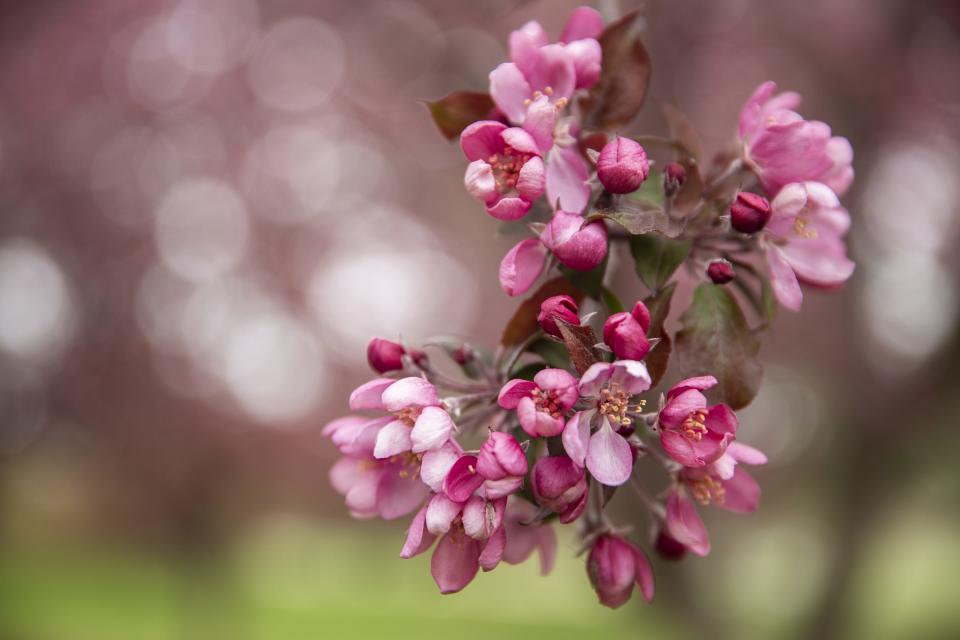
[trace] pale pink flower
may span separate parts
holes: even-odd
[[[603,534],[594,541],[587,560],[587,573],[601,603],[610,608],[618,608],[630,599],[635,583],[644,599],[648,602],[652,601],[654,594],[654,579],[651,566],[646,556],[636,545],[620,536],[612,534]]]
[[[535,498],[540,505],[558,514],[560,523],[566,524],[575,520],[582,514],[588,499],[588,484],[582,464],[578,465],[567,456],[545,456],[538,459],[533,468],[531,475],[531,487]]]
[[[677,474],[678,485],[667,498],[665,526],[668,540],[676,543],[698,555],[705,556],[711,551],[707,530],[692,501],[705,505],[713,504],[721,508],[738,513],[753,513],[757,508],[761,491],[755,480],[739,467],[738,463],[754,465],[765,464],[767,460],[765,455],[755,448],[735,442],[730,444],[723,456],[708,466],[697,468],[686,467]]]
[[[562,443],[567,454],[577,465],[586,467],[597,481],[607,486],[617,486],[626,482],[631,475],[635,454],[621,431],[632,429],[631,409],[630,402],[633,396],[650,388],[651,380],[646,367],[642,362],[631,360],[619,360],[612,363],[599,362],[592,365],[581,378],[579,385],[580,396],[593,401],[594,407],[574,414],[566,424],[562,434]]]
[[[393,419],[386,422],[377,434],[374,452],[375,458],[388,458],[407,452],[416,454],[440,448],[449,440],[454,424],[448,413],[441,405],[435,387],[427,380],[417,377],[407,377],[396,380],[383,378],[373,380],[355,389],[350,395],[350,409],[355,410],[383,410],[393,413]]]
[[[642,301],[637,301],[633,309],[629,312],[621,312],[613,314],[605,321],[602,332],[604,341],[612,350],[616,358],[626,360],[642,360],[649,352],[650,346],[646,335],[650,324],[650,315],[648,309]]]
[[[775,195],[784,185],[795,182],[819,181],[824,183],[840,196],[849,188],[854,176],[851,164],[853,153],[849,141],[841,137],[832,137],[830,127],[822,122],[805,120],[793,110],[800,104],[801,96],[793,91],[775,95],[776,84],[768,81],[760,85],[744,106],[740,114],[739,134],[744,146],[746,163],[754,169],[767,192]]]
[[[498,403],[503,409],[515,409],[520,423],[526,433],[534,437],[547,437],[559,435],[564,427],[566,414],[579,397],[577,379],[565,370],[548,368],[540,371],[535,375],[533,381],[519,379],[509,380],[499,392]]]
[[[848,258],[843,238],[850,226],[850,217],[830,188],[819,182],[788,183],[771,202],[772,214],[765,231],[767,242],[766,256],[770,272],[772,287],[778,301],[789,310],[799,311],[803,298],[800,282],[821,287],[836,287],[845,282],[853,273],[855,264]]]
[[[712,376],[702,376],[682,380],[667,392],[665,405],[660,412],[659,419],[661,444],[670,457],[688,467],[702,467],[716,460],[722,455],[735,436],[738,423],[735,413],[725,404],[709,406],[702,391],[717,385],[717,379]]]

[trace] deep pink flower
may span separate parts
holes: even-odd
[[[652,601],[654,594],[654,577],[649,561],[644,553],[631,542],[619,536],[611,534],[603,534],[595,540],[587,560],[587,569],[588,575],[601,603],[610,608],[618,608],[630,599],[635,584],[639,587],[641,594],[647,602]]]
[[[632,360],[620,360],[612,363],[596,362],[582,376],[579,385],[580,396],[595,401],[594,408],[575,413],[563,428],[562,443],[567,454],[578,466],[585,466],[596,480],[608,486],[618,486],[629,480],[634,460],[634,454],[627,440],[619,431],[630,427],[633,420],[629,417],[631,397],[650,388],[651,380],[645,365],[641,362]]]
[[[441,405],[435,387],[427,380],[417,377],[407,377],[396,380],[382,378],[373,380],[355,389],[350,395],[350,409],[355,410],[383,410],[393,413],[393,419],[386,422],[377,434],[373,453],[376,458],[389,458],[407,452],[416,454],[442,447],[449,439],[454,426],[453,421]]]
[[[665,405],[659,415],[661,445],[671,458],[688,467],[702,467],[716,460],[722,455],[735,436],[738,423],[735,413],[725,404],[709,406],[702,391],[717,385],[717,380],[712,375],[686,379],[678,383],[667,392]]]
[[[621,312],[611,315],[604,324],[603,331],[604,342],[610,347],[617,359],[628,360],[641,360],[646,356],[650,349],[646,333],[649,329],[650,319],[649,311],[642,301],[638,301],[630,312]]]
[[[649,171],[649,164],[645,151],[641,145],[632,139],[616,136],[614,140],[607,143],[601,151],[597,160],[597,177],[608,193],[623,194],[635,192],[647,178]]]
[[[354,517],[366,518],[378,515],[385,519],[392,519],[409,513],[422,503],[431,489],[438,492],[450,468],[460,455],[460,450],[454,441],[449,441],[439,448],[419,455],[408,452],[399,454],[386,459],[378,459],[373,454],[378,433],[392,419],[388,417],[371,419],[358,416],[348,416],[331,422],[323,429],[323,434],[331,439],[343,455],[330,469],[330,480],[335,489],[344,496],[348,508]]]
[[[573,298],[567,295],[558,295],[546,299],[541,305],[537,320],[544,332],[556,338],[563,338],[557,326],[558,319],[571,325],[580,326],[580,320],[578,314],[578,307]]]
[[[771,204],[772,214],[766,229],[767,247],[766,255],[773,289],[778,301],[786,308],[796,311],[801,308],[803,296],[799,282],[822,287],[838,287],[852,275],[855,265],[847,256],[843,237],[851,224],[849,214],[840,204],[834,192],[824,184],[815,181],[785,185]]]
[[[502,220],[516,220],[526,215],[535,200],[544,193],[546,180],[542,152],[532,134],[524,129],[516,127],[508,127],[502,123],[493,121],[479,121],[468,126],[461,134],[461,147],[467,159],[471,161],[466,170],[464,181],[467,189],[472,195],[484,203],[489,215]]]
[[[760,85],[744,106],[740,114],[739,134],[744,146],[745,160],[754,170],[767,192],[776,195],[784,185],[795,182],[819,181],[824,183],[840,196],[849,188],[854,176],[851,165],[853,152],[848,140],[841,137],[832,137],[830,127],[822,122],[805,120],[794,110],[801,101],[800,95],[792,91],[775,95],[776,84],[768,81]]]
[[[512,435],[502,432],[491,432],[486,441],[480,448],[477,464],[477,472],[487,480],[501,480],[508,477],[521,477],[527,474],[528,468],[528,462],[524,450]]]
[[[549,97],[552,101],[564,104],[571,98],[575,89],[591,87],[599,79],[602,51],[596,39],[603,29],[602,19],[594,9],[580,7],[570,15],[559,44],[550,44],[548,36],[539,23],[532,21],[510,34],[509,43],[511,62],[500,64],[490,75],[490,92],[498,108],[513,122],[521,124],[526,114],[526,103],[541,94]]]
[[[406,352],[403,346],[397,342],[375,337],[368,343],[367,352],[368,363],[372,369],[381,374],[393,371],[402,370],[404,365],[402,359]]]
[[[560,522],[564,524],[574,521],[583,513],[588,497],[588,485],[582,465],[578,465],[567,456],[543,456],[535,462],[531,475],[531,487],[535,498],[540,505],[558,514]]]
[[[710,550],[708,533],[690,497],[703,505],[714,504],[719,507],[738,513],[751,513],[756,510],[761,491],[755,480],[739,467],[738,463],[757,465],[766,463],[766,456],[757,449],[735,442],[730,444],[723,456],[706,467],[682,469],[678,474],[679,485],[668,497],[666,507],[666,532],[669,538],[697,555],[706,556]]]
[[[524,430],[533,437],[547,437],[559,435],[565,426],[565,415],[578,399],[577,380],[565,370],[548,368],[540,371],[535,375],[533,381],[518,379],[511,380],[500,390],[498,404],[505,409],[516,409],[519,421]]]

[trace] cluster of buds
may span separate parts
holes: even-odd
[[[838,200],[853,178],[850,143],[794,112],[800,97],[791,93],[776,95],[773,83],[764,83],[742,108],[737,147],[720,152],[712,173],[700,174],[701,163],[682,136],[689,123],[670,133],[677,138],[643,137],[664,142],[663,164],[636,139],[605,132],[622,129],[624,114],[639,111],[647,86],[624,93],[624,83],[646,83],[648,58],[628,16],[605,28],[598,12],[582,7],[572,13],[558,41],[553,43],[538,23],[530,22],[509,36],[510,60],[490,72],[489,97],[452,95],[430,106],[443,132],[474,103],[480,111],[455,132],[467,161],[465,187],[495,219],[526,222],[533,235],[519,241],[500,262],[500,286],[511,297],[528,292],[542,276],[553,274],[514,314],[495,353],[438,340],[415,348],[377,337],[368,346],[368,363],[379,376],[357,388],[348,399],[352,414],[330,422],[323,430],[342,454],[331,470],[331,481],[354,517],[412,518],[399,555],[408,559],[432,549],[431,572],[442,594],[461,591],[481,572],[524,561],[538,550],[543,574],[554,564],[557,525],[570,525],[584,554],[587,575],[602,605],[619,607],[630,599],[635,584],[645,601],[654,598],[653,570],[645,548],[669,559],[710,553],[709,535],[697,509],[711,505],[737,513],[752,513],[759,506],[760,486],[741,466],[766,464],[765,454],[737,440],[739,410],[751,401],[759,386],[758,333],[770,323],[764,307],[774,300],[796,311],[802,302],[801,283],[833,288],[854,271],[843,242],[850,218]],[[649,296],[626,308],[608,285],[606,256],[616,240],[626,240]],[[673,339],[667,324],[676,279],[700,280]],[[614,516],[624,494],[640,503],[649,535],[635,536],[633,522],[616,525]],[[620,67],[602,59],[606,46],[644,54]],[[761,326],[750,328],[740,301],[752,303]],[[665,384],[673,351],[681,354],[670,384]],[[720,341],[739,342],[720,355]],[[660,165],[661,179],[647,181]]]

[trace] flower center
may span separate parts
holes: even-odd
[[[398,473],[399,478],[411,478],[415,479],[419,476],[421,465],[421,456],[412,452],[406,451],[395,455],[389,458],[389,462],[400,466]]]
[[[411,428],[413,427],[417,419],[422,411],[422,407],[407,407],[396,412],[395,414],[396,418],[407,426]]]
[[[555,418],[560,418],[563,412],[563,408],[559,403],[557,397],[557,392],[554,390],[545,390],[537,388],[530,393],[533,399],[537,410],[548,414]]]
[[[628,426],[632,423],[632,419],[627,415],[630,409],[629,404],[630,395],[626,392],[616,383],[612,383],[600,391],[598,405],[598,410],[600,414],[606,416],[611,422],[616,423],[622,426]],[[638,403],[640,407],[644,406],[646,401],[642,400]]]
[[[804,215],[798,215],[794,221],[793,228],[794,233],[798,236],[807,239],[813,239],[818,237],[816,230],[807,228],[808,220]]]
[[[508,192],[516,188],[520,172],[527,161],[532,155],[521,153],[508,146],[501,153],[492,155],[486,160],[492,169],[497,188],[501,192]]]
[[[707,430],[705,422],[707,411],[703,409],[699,409],[691,412],[683,422],[680,430],[683,436],[690,440],[696,441],[700,441]]]
[[[696,501],[703,505],[708,505],[712,502],[719,504],[723,504],[725,499],[725,490],[722,484],[719,480],[708,475],[703,475],[696,478],[689,478],[685,481],[691,494]]]

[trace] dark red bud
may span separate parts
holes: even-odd
[[[684,545],[672,537],[662,529],[658,533],[655,541],[654,546],[658,554],[662,557],[669,560],[679,560],[685,555],[687,550]]]
[[[767,223],[771,214],[771,209],[769,201],[760,195],[749,192],[740,192],[730,206],[731,226],[738,231],[749,234],[759,232]]]
[[[403,370],[403,365],[402,357],[406,352],[403,346],[396,342],[380,338],[372,338],[368,345],[367,352],[368,362],[371,368],[381,374],[392,371]]]
[[[707,274],[713,283],[720,285],[726,284],[734,279],[735,275],[733,267],[727,260],[721,259],[711,261],[707,268]]]
[[[454,361],[459,365],[464,366],[472,362],[475,356],[473,349],[466,345],[463,345],[453,350],[451,355]]]
[[[683,184],[686,178],[686,170],[680,163],[672,162],[665,166],[663,176],[663,185],[664,191],[667,197],[673,196]]]

